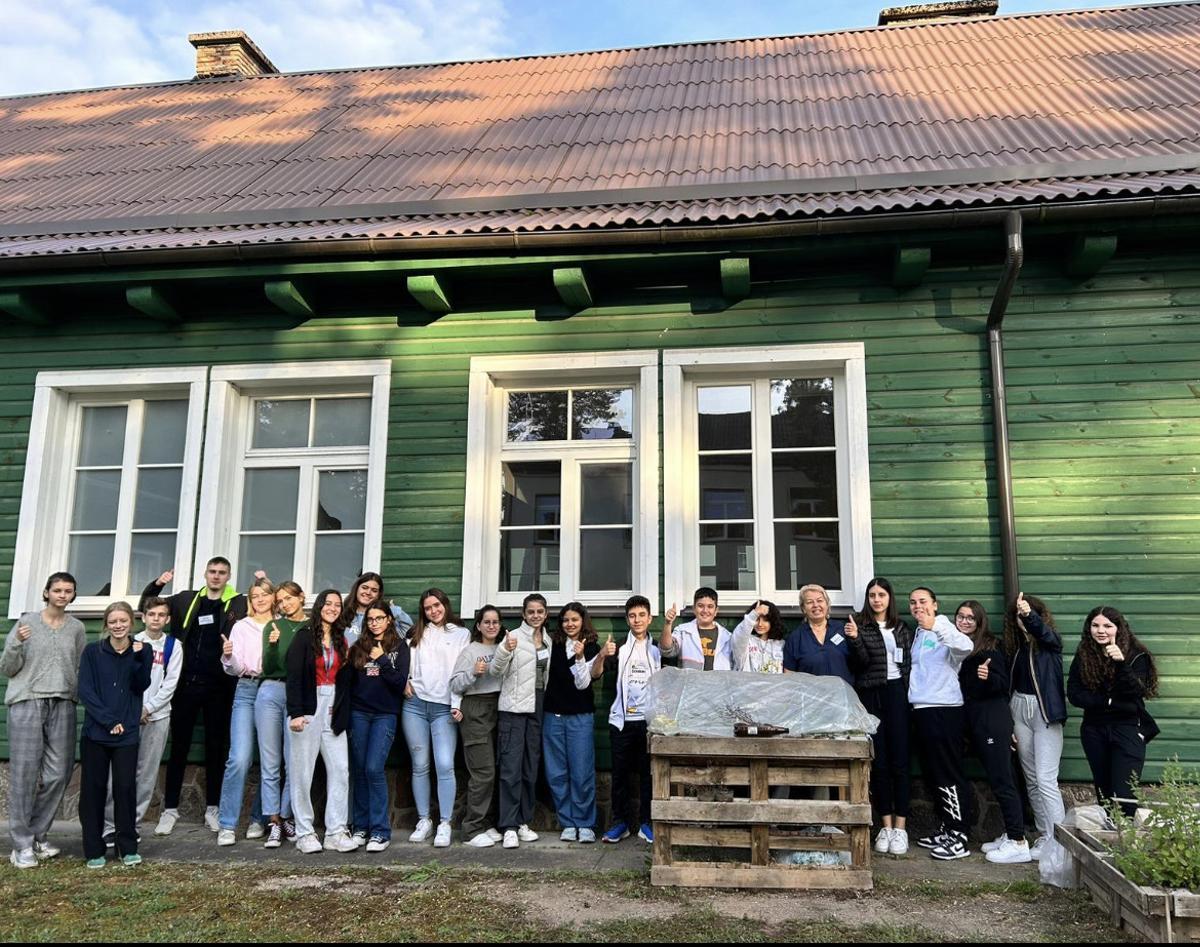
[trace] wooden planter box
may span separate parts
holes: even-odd
[[[1200,895],[1188,892],[1173,892],[1161,888],[1136,885],[1119,871],[1106,847],[1116,842],[1116,833],[1089,830],[1076,827],[1056,825],[1055,837],[1075,858],[1080,881],[1091,893],[1095,902],[1107,911],[1114,926],[1128,929],[1152,942],[1165,943],[1180,942],[1200,943]]]
[[[869,739],[752,738],[651,735],[650,746],[653,782],[651,811],[654,835],[651,884],[702,887],[784,889],[872,889],[870,830],[872,817],[868,791],[872,746]],[[772,852],[849,852],[849,866],[814,867],[782,864],[772,860]],[[837,787],[838,801],[772,799],[771,789],[778,786]],[[798,835],[803,826],[835,826],[841,833]],[[701,860],[687,860],[699,848]]]

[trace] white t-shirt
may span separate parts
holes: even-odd
[[[880,626],[880,631],[885,645],[887,657],[887,680],[898,680],[901,676],[901,672],[896,660],[896,640],[893,627]]]
[[[623,693],[625,697],[625,721],[638,721],[645,720],[645,707],[648,683],[652,673],[646,639],[633,645],[623,671]]]

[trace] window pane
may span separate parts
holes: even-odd
[[[572,392],[572,438],[580,440],[632,439],[633,421],[633,389],[577,389]]]
[[[319,495],[316,530],[365,530],[365,518],[367,483],[367,470],[339,470],[335,471],[320,471],[319,476]]]
[[[71,526],[76,530],[97,530],[116,529],[117,511],[121,479],[121,471],[77,471]]]
[[[295,530],[297,522],[299,471],[295,468],[278,469],[247,469],[245,473],[241,526],[242,530]],[[274,579],[277,573],[267,572]],[[289,577],[279,574],[281,578]]]
[[[515,462],[502,464],[502,509],[501,526],[554,526],[560,523],[561,490],[560,485],[560,462]]]
[[[698,410],[699,414],[698,433],[700,450],[722,450],[747,449],[751,447],[751,386],[730,386],[726,387],[706,387],[698,389]]]
[[[833,451],[815,453],[776,452],[773,456],[774,518],[803,517],[837,517],[837,490],[836,457]]]
[[[362,572],[364,538],[362,534],[326,535],[316,537],[314,570],[312,586],[315,591],[330,588],[345,590],[350,588],[356,578]]]
[[[815,583],[828,588],[841,588],[841,583],[838,532],[838,523],[775,523],[776,584],[778,589],[798,590],[804,584]]]
[[[632,529],[588,529],[580,532],[580,590],[629,590],[633,588],[632,573]]]
[[[253,579],[254,572],[261,569],[276,583],[293,577],[295,538],[293,534],[283,536],[243,536],[239,545],[237,588],[243,589],[248,588]]]
[[[516,392],[508,394],[507,442],[518,442],[558,440],[567,440],[567,404],[568,396],[566,391]]]
[[[77,593],[81,596],[106,596],[110,594],[115,536],[112,534],[100,535],[72,536],[70,540],[67,570],[77,579]]]
[[[252,448],[294,448],[308,447],[310,400],[277,400],[259,399],[254,402],[254,427]]]
[[[91,407],[83,408],[78,466],[121,466],[123,462],[124,443],[126,424],[127,406]]]
[[[808,378],[804,379],[776,380],[771,381],[771,419],[773,448],[833,446],[835,442],[833,378]]]
[[[127,593],[131,595],[137,594],[151,581],[155,579],[165,571],[174,567],[176,542],[176,532],[165,533],[133,534],[132,541]]]
[[[369,445],[371,398],[317,399],[314,425],[313,446],[319,447],[334,446],[364,446]]]
[[[585,525],[623,524],[632,523],[632,464],[585,464],[580,467],[582,502],[581,523]]]
[[[719,590],[754,590],[757,586],[755,575],[754,528],[752,524],[727,524],[723,525],[701,525],[700,530],[700,582]]]
[[[183,462],[187,428],[187,400],[171,401],[150,401],[145,404],[144,418],[139,460],[140,464],[174,464]]]
[[[557,591],[559,587],[559,530],[555,529],[519,530],[502,531],[500,535],[500,590],[521,592],[538,591]]]
[[[138,470],[134,522],[134,529],[174,529],[178,525],[182,468],[152,468]]]
[[[701,520],[746,519],[753,517],[752,457],[749,453],[733,455],[703,455],[699,458],[700,500],[700,516]]]

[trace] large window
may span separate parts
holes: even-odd
[[[779,347],[771,350],[724,349],[671,352],[664,354],[664,413],[665,477],[679,488],[665,496],[667,597],[684,600],[697,585],[711,585],[733,604],[747,604],[760,595],[790,606],[800,586],[815,582],[826,587],[836,602],[847,605],[869,577],[871,561],[864,374],[861,345]]]
[[[517,605],[527,592],[539,591],[556,604],[580,597],[592,604],[620,604],[635,590],[651,596],[657,583],[657,360],[654,353],[629,353],[613,356],[538,356],[515,358],[477,358],[472,360],[466,523],[464,531],[464,610],[489,601],[506,606]]]

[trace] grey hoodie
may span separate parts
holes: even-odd
[[[963,702],[958,675],[963,660],[971,653],[973,646],[971,639],[957,630],[948,617],[937,615],[932,630],[918,629],[911,648],[912,662],[908,693],[908,699],[915,709],[962,706]]]
[[[501,679],[489,674],[485,668],[485,673],[476,677],[474,668],[477,660],[482,657],[490,666],[497,648],[497,643],[470,642],[460,654],[454,668],[450,681],[451,692],[464,696],[499,693],[502,685]]]

